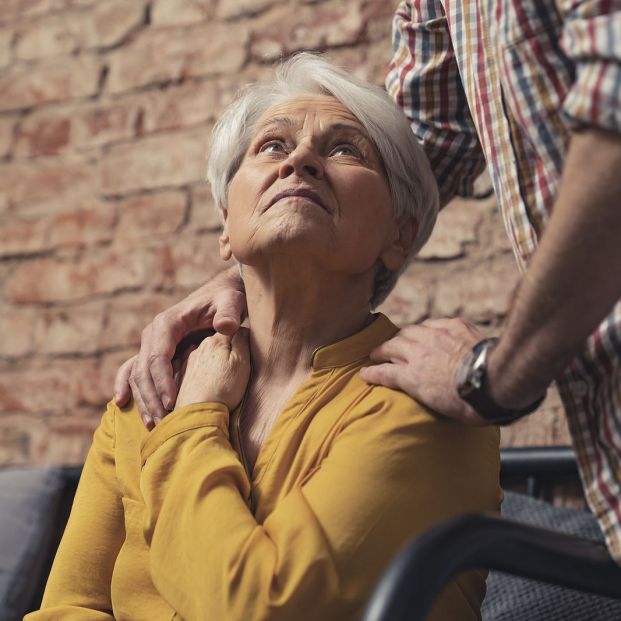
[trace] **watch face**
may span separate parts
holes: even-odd
[[[471,375],[472,367],[476,354],[471,351],[461,364],[456,373],[455,380],[456,387],[458,394],[462,397],[464,397],[471,393],[475,388],[471,380]]]

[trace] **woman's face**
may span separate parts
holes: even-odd
[[[397,249],[399,232],[394,218],[390,194],[379,157],[365,128],[343,104],[331,96],[310,95],[288,99],[268,109],[261,118],[241,165],[229,186],[225,228],[221,243],[221,255],[226,259],[232,254],[243,264],[254,265],[279,255],[287,255],[289,260],[313,260],[330,269],[355,274],[370,270],[380,259],[390,269],[399,269],[404,248]]]

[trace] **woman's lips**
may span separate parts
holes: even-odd
[[[283,190],[275,195],[271,200],[266,210],[268,209],[281,199],[288,197],[302,197],[311,200],[327,211],[327,210],[321,199],[317,193],[309,189],[300,188],[292,189]]]

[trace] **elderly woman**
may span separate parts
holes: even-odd
[[[372,349],[398,331],[387,318],[370,312],[387,294],[411,256],[425,243],[436,217],[437,195],[430,169],[403,116],[382,90],[360,81],[311,55],[300,55],[281,66],[271,84],[251,86],[226,110],[214,133],[208,176],[225,225],[219,241],[221,257],[238,262],[247,296],[248,325],[231,338],[215,334],[190,355],[174,411],[148,432],[132,407],[122,410],[111,403],[94,437],[70,519],[49,579],[42,609],[27,619],[240,620],[357,619],[378,577],[395,554],[412,537],[444,518],[471,511],[497,511],[500,500],[498,481],[498,434],[496,428],[470,428],[431,415],[404,393],[366,384],[358,373]],[[478,619],[485,577],[473,571],[459,577],[445,590],[432,615],[437,620]]]

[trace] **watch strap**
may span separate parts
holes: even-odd
[[[485,420],[498,425],[506,425],[531,413],[539,407],[545,398],[546,392],[534,402],[523,408],[517,409],[503,408],[494,401],[489,394],[487,371],[487,362],[489,353],[497,343],[498,338],[486,338],[476,344],[473,348],[471,354],[463,363],[470,366],[468,376],[470,380],[467,386],[458,386],[458,392],[461,398],[467,402]]]

